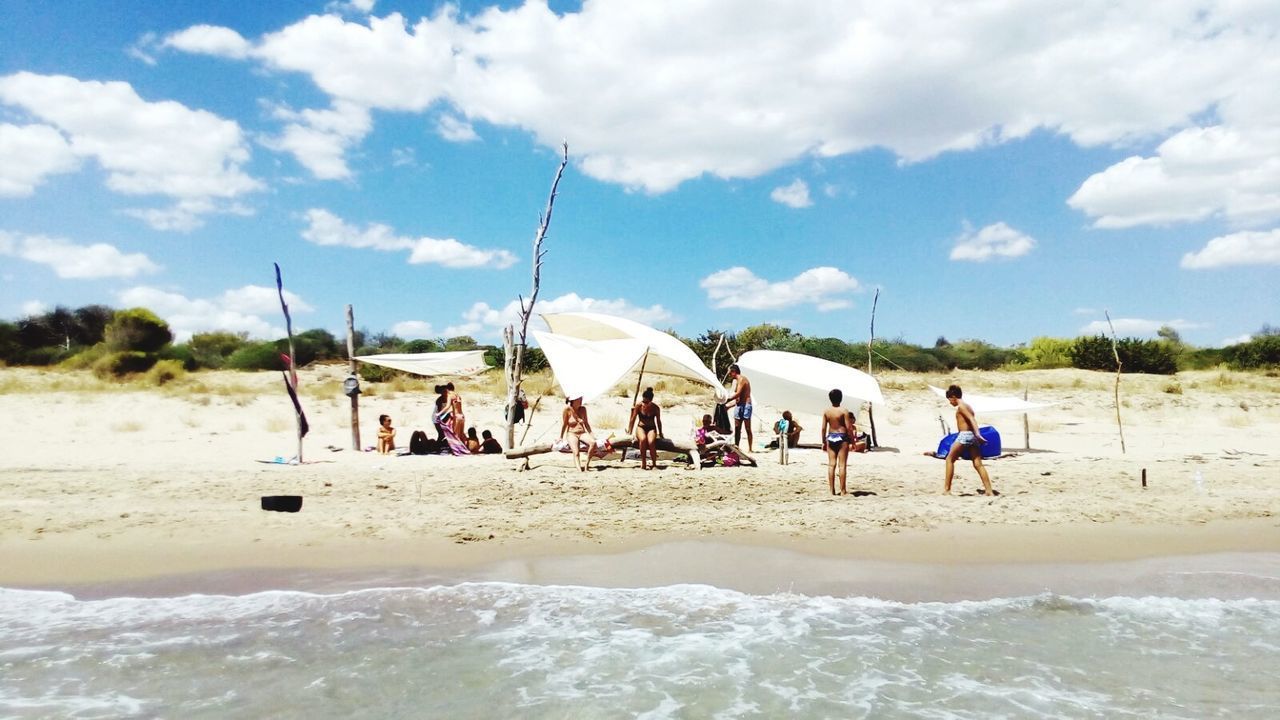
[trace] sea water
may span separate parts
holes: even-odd
[[[237,595],[77,598],[61,592],[0,589],[0,716],[23,718],[604,718],[877,717],[955,718],[1280,717],[1280,600],[1152,597],[1079,597],[1051,594],[955,602],[898,602],[855,596],[757,595],[697,584],[632,589],[466,582],[422,587],[379,587],[337,592],[268,591]]]

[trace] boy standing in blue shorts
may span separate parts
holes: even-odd
[[[944,494],[950,494],[954,471],[955,460],[963,450],[968,449],[971,461],[983,484],[984,495],[993,496],[994,492],[987,472],[982,462],[980,445],[986,442],[981,436],[978,424],[972,408],[962,400],[962,389],[953,383],[946,391],[946,397],[950,404],[956,408],[956,419],[958,435],[948,452],[945,471]]]

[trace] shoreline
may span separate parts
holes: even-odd
[[[1270,568],[1251,583],[1280,599],[1280,518],[1256,518],[1182,527],[1107,525],[1076,527],[957,526],[926,531],[864,534],[828,541],[756,533],[721,537],[639,536],[597,543],[558,540],[465,544],[418,538],[267,547],[256,542],[203,541],[193,546],[117,538],[94,547],[54,539],[1,545],[12,560],[0,568],[0,587],[70,592],[80,598],[124,595],[237,594],[273,590],[335,591],[406,584],[416,586],[473,581],[606,587],[650,587],[700,583],[749,593],[864,594],[899,600],[952,600],[1030,594],[1046,590],[1068,594],[1075,587],[1092,593],[1106,587],[1126,594],[1161,585],[1135,579],[1162,568],[1179,567],[1191,572],[1228,572],[1250,576],[1254,568]]]

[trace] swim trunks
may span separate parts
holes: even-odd
[[[735,406],[734,411],[735,412],[734,417],[739,420],[749,420],[752,416],[752,403],[746,403]]]
[[[977,441],[973,431],[960,431],[957,436],[955,442],[962,446],[970,446],[975,445]]]
[[[846,432],[829,432],[826,437],[827,444],[830,450],[834,452],[839,452],[840,448],[848,439]]]

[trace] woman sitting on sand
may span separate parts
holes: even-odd
[[[641,469],[646,470],[657,466],[656,442],[658,438],[662,437],[661,408],[653,402],[654,392],[652,387],[647,387],[642,394],[642,401],[633,407],[628,425],[628,434],[634,428],[641,461]],[[650,457],[651,464],[646,467],[646,453]]]
[[[481,443],[477,435],[477,430],[473,427],[467,430],[466,439],[465,443],[468,450],[473,454],[478,454],[480,451]]]
[[[595,448],[595,443],[588,418],[587,410],[583,404],[582,396],[567,399],[567,404],[562,413],[562,426],[559,439],[565,439],[566,432],[573,436],[569,441],[573,450],[575,465],[581,471],[586,471]],[[585,463],[579,461],[581,446],[584,442],[587,447]]]

